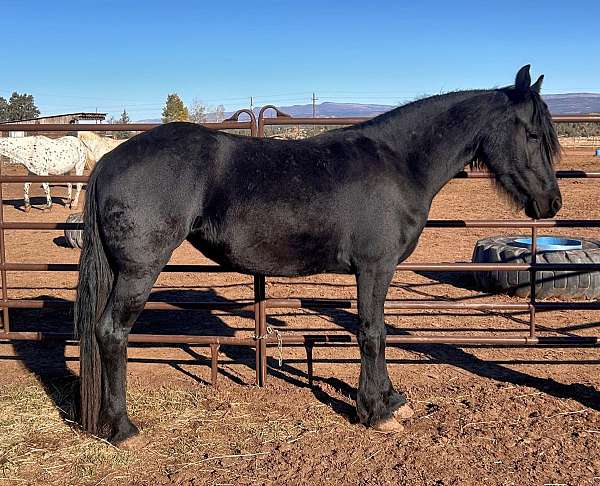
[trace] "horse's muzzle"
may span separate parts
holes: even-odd
[[[535,199],[531,199],[525,208],[525,212],[528,217],[535,219],[542,219],[551,218],[555,216],[562,207],[562,199],[560,195],[551,199],[545,204],[541,204]]]

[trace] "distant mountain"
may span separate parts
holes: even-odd
[[[390,110],[395,106],[388,105],[349,103],[323,102],[315,106],[316,115],[319,117],[373,117]],[[313,113],[312,108],[312,104],[306,104],[304,105],[297,105],[277,107],[282,111],[294,117],[312,117]],[[274,116],[274,113],[268,111],[267,116]],[[259,110],[255,109],[257,116]]]
[[[551,94],[543,96],[552,114],[577,114],[600,113],[600,94],[594,93],[568,93],[564,94]],[[392,105],[349,103],[324,102],[316,105],[316,115],[321,118],[340,117],[372,117],[393,109]],[[284,106],[277,107],[283,112],[295,117],[312,117],[312,104]],[[144,119],[136,123],[160,123],[161,119]],[[208,121],[214,121],[215,113],[208,113]],[[267,112],[267,116],[276,116],[271,110]],[[228,118],[234,112],[229,112],[224,115]],[[258,116],[259,109],[255,107],[254,112]]]
[[[373,117],[390,110],[395,107],[391,105],[365,104],[357,103],[346,103],[324,102],[316,105],[316,113],[317,117],[327,118],[334,117]],[[294,117],[312,117],[312,104],[304,105],[278,106],[281,111]],[[160,123],[161,119],[158,118],[154,119],[147,119],[136,121],[136,123]],[[208,121],[215,121],[215,113],[207,113]],[[266,114],[267,117],[274,117],[275,113],[270,109]],[[234,112],[225,112],[225,118],[230,117]],[[255,108],[254,112],[257,117],[261,108]]]
[[[600,113],[600,94],[596,93],[568,93],[564,94],[552,94],[543,96],[552,114],[579,114]]]

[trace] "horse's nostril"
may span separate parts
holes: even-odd
[[[561,198],[555,198],[552,202],[552,208],[555,212],[556,213],[560,210],[562,206],[562,202]]]

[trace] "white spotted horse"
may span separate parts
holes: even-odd
[[[0,138],[0,154],[8,158],[10,164],[19,164],[24,166],[30,174],[42,176],[67,174],[74,169],[76,175],[83,175],[87,160],[90,154],[84,143],[76,137],[68,136],[53,139],[43,136],[30,136],[17,138]],[[78,204],[82,183],[78,183],[74,201],[72,197],[72,185],[69,181],[67,185],[68,195],[68,204],[70,208],[76,208]],[[31,208],[29,194],[31,183],[27,182],[24,186],[24,208],[27,213]],[[42,185],[45,193],[47,202],[45,210],[51,210],[52,204],[49,184],[45,181]]]
[[[482,164],[495,175],[495,181],[530,218],[548,218],[555,215],[563,204],[552,164],[560,149],[549,112],[539,93],[543,77],[532,85],[527,65],[518,72],[514,86],[497,89],[454,92],[415,101],[360,124],[328,132],[303,140],[259,139],[218,132],[190,123],[169,123],[134,137],[100,159],[91,176],[85,208],[84,239],[74,320],[80,341],[82,426],[118,444],[138,433],[126,411],[126,366],[128,333],[142,309],[157,278],[175,248],[185,240],[223,267],[247,274],[271,276],[294,276],[327,273],[352,274],[356,276],[361,364],[356,406],[359,422],[382,432],[394,432],[403,429],[394,412],[407,410],[406,397],[395,389],[388,375],[385,356],[384,301],[397,264],[412,254],[427,220],[433,197],[453,177],[471,163]]]

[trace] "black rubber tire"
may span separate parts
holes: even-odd
[[[67,245],[72,248],[77,248],[81,249],[83,244],[83,230],[64,229],[64,234]],[[83,223],[83,217],[82,213],[73,213],[68,216],[66,223]]]
[[[543,271],[536,274],[536,297],[541,299],[550,297],[600,299],[600,271],[579,272],[567,271]],[[476,243],[471,261],[479,263],[529,263],[531,259],[530,249],[514,245],[516,238],[524,238],[528,236],[515,236],[505,237],[498,236],[481,239]],[[480,289],[491,292],[503,292],[520,297],[528,297],[530,293],[530,271],[507,271],[499,270],[497,271],[475,272],[474,277],[476,284]],[[581,238],[574,238],[582,241],[582,250],[538,251],[536,259],[537,263],[600,263],[600,240]]]

